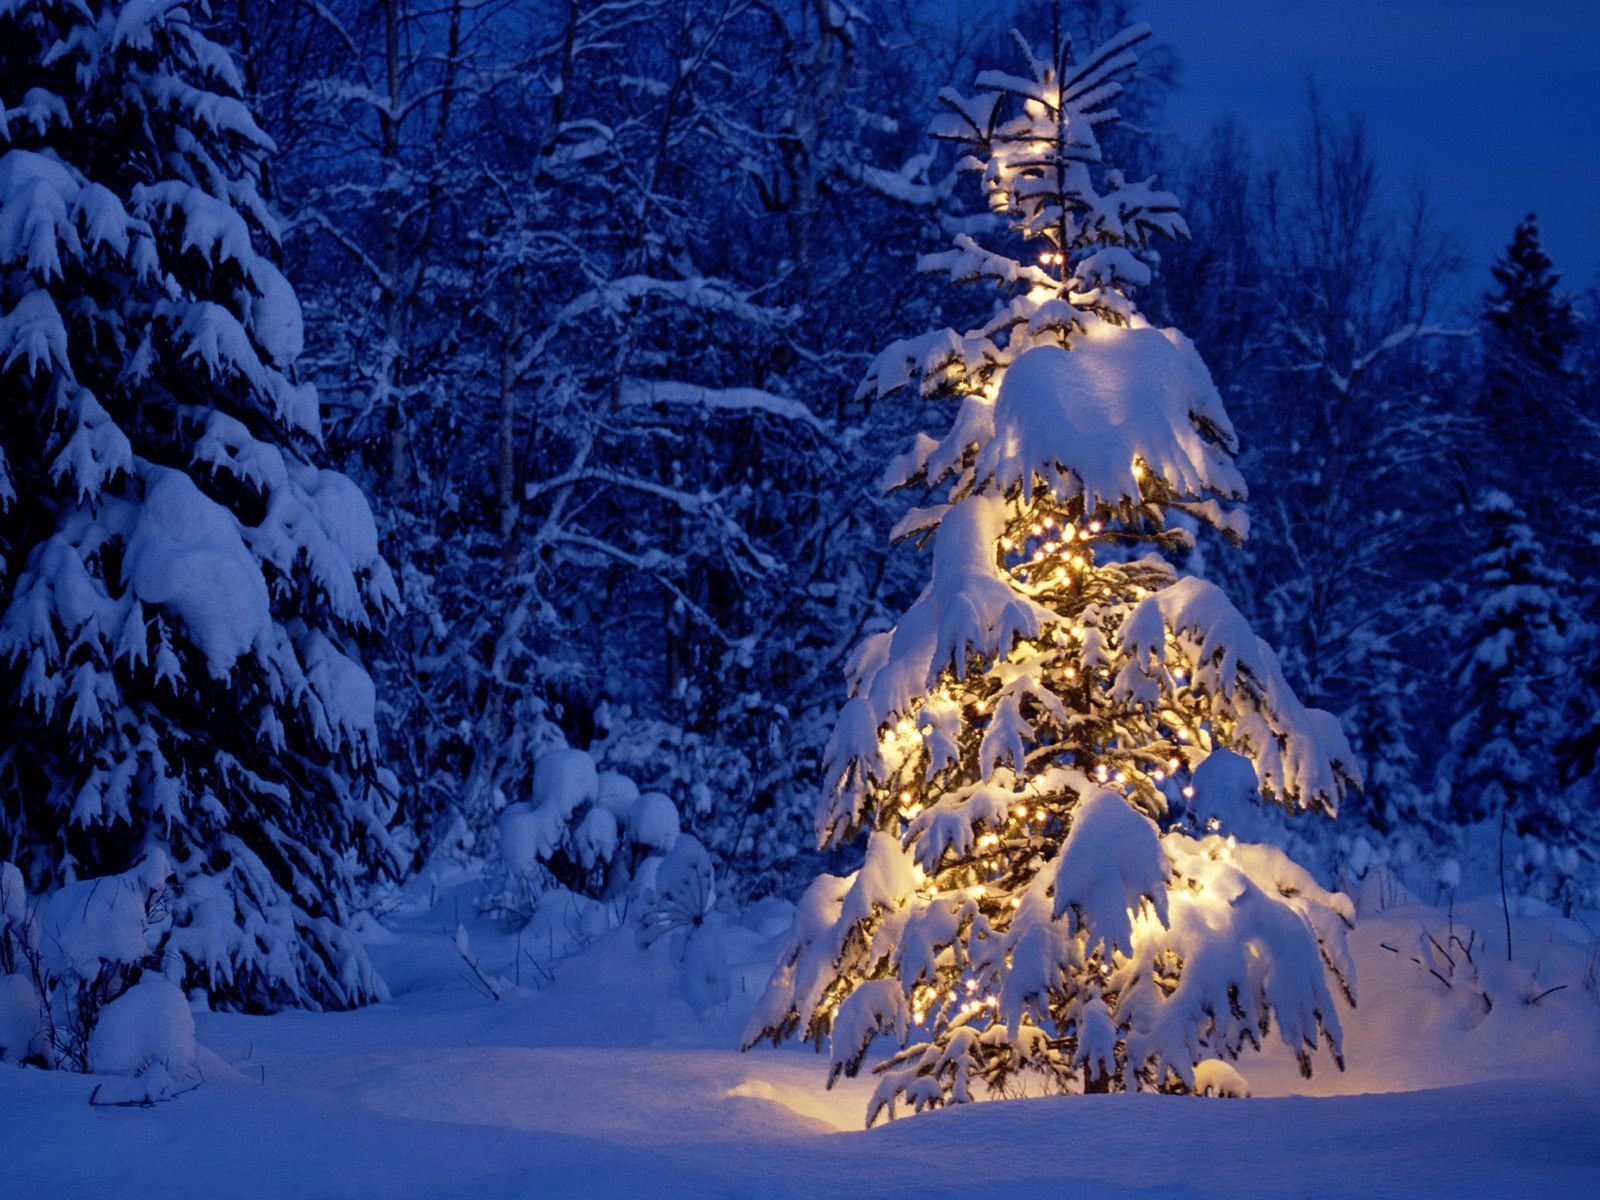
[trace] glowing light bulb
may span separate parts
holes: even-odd
[[[1183,787],[1182,791],[1183,797],[1192,799],[1195,794],[1195,790],[1192,785]]]

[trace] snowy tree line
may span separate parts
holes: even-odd
[[[819,864],[812,821],[848,655],[916,599],[925,563],[887,538],[901,508],[867,485],[919,430],[949,426],[938,397],[856,390],[875,352],[924,328],[981,326],[994,313],[993,291],[954,296],[917,268],[960,236],[990,232],[951,151],[925,136],[941,87],[1015,55],[999,5],[961,25],[906,0],[637,0],[417,5],[394,0],[166,5],[0,0],[0,422],[0,609],[6,708],[0,758],[0,850],[35,892],[130,869],[161,841],[182,884],[173,949],[223,1002],[350,1004],[380,991],[346,929],[362,882],[497,851],[505,814],[535,807],[535,762],[567,744],[672,803],[739,897],[797,893]],[[1236,424],[1254,524],[1242,551],[1203,534],[1186,566],[1223,586],[1281,658],[1300,699],[1340,716],[1366,777],[1336,826],[1278,831],[1331,884],[1390,859],[1432,888],[1491,870],[1503,823],[1514,887],[1564,905],[1593,899],[1600,613],[1590,590],[1600,412],[1594,295],[1569,297],[1524,222],[1490,284],[1468,278],[1426,211],[1374,163],[1361,123],[1311,100],[1300,146],[1261,152],[1233,126],[1188,151],[1151,137],[1166,74],[1151,53],[1109,137],[1130,180],[1156,171],[1182,201],[1193,240],[1162,243],[1140,307],[1194,339]],[[248,630],[139,580],[192,541],[232,572]],[[1122,29],[1133,5],[1074,6],[1086,44]]]

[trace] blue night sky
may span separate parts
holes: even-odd
[[[1382,170],[1392,184],[1424,181],[1442,227],[1459,235],[1471,274],[1462,284],[1472,294],[1487,286],[1487,268],[1524,212],[1537,211],[1545,246],[1573,291],[1595,282],[1600,266],[1600,0],[1143,0],[1137,9],[1180,59],[1180,87],[1165,117],[1172,131],[1196,140],[1223,114],[1237,114],[1260,154],[1294,140],[1303,118],[1306,80],[1313,77],[1332,111],[1364,110]]]

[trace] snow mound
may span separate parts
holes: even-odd
[[[556,809],[563,820],[570,818],[576,808],[597,798],[599,790],[599,778],[593,759],[585,751],[567,748],[553,751],[540,758],[535,766],[532,788],[534,805]]]
[[[162,977],[148,976],[103,1007],[90,1039],[89,1064],[97,1074],[136,1075],[159,1063],[176,1082],[187,1078],[194,1070],[196,1055],[195,1023],[187,1001],[180,988]]]
[[[633,840],[640,845],[663,852],[670,852],[679,837],[680,823],[678,811],[670,798],[660,792],[650,792],[640,796],[631,814],[630,829]]]
[[[56,977],[74,975],[87,981],[98,975],[103,965],[135,963],[149,954],[149,899],[173,873],[165,854],[156,850],[138,866],[121,875],[83,880],[63,887],[46,899],[39,918],[42,954],[47,972]]]
[[[599,773],[597,784],[597,803],[609,811],[620,820],[625,820],[639,797],[640,791],[636,783],[629,777],[618,772],[608,772]]]

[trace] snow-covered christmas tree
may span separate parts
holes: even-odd
[[[396,599],[366,500],[350,480],[313,462],[320,436],[318,396],[292,374],[304,332],[296,296],[269,256],[278,234],[258,184],[270,142],[251,118],[233,62],[182,4],[127,0],[0,0],[0,477],[0,858],[14,860],[37,890],[124,870],[160,849],[176,871],[164,969],[230,1005],[356,1004],[383,989],[346,922],[355,878],[393,858],[385,830],[392,801],[375,758],[374,692],[355,645]]]
[[[1307,1071],[1320,1044],[1341,1062],[1341,1031],[1329,980],[1353,1000],[1353,976],[1343,937],[1352,908],[1273,846],[1238,842],[1226,822],[1261,801],[1329,816],[1356,781],[1355,759],[1334,718],[1297,700],[1273,654],[1216,586],[1178,573],[1163,552],[1182,552],[1200,521],[1242,539],[1244,484],[1234,466],[1235,433],[1206,369],[1190,341],[1141,318],[1131,293],[1150,278],[1149,239],[1187,234],[1173,196],[1106,166],[1098,140],[1149,30],[1139,25],[1078,58],[1064,42],[1019,75],[984,72],[972,97],[943,92],[948,111],[932,127],[981,181],[990,212],[924,267],[999,288],[1006,299],[982,327],[896,342],[877,358],[862,393],[882,397],[907,387],[954,402],[954,423],[890,465],[883,486],[941,489],[895,531],[933,549],[930,582],[899,623],[860,645],[829,754],[829,787],[818,809],[819,842],[838,848],[866,835],[865,863],[854,875],[819,877],[802,899],[790,941],[747,1031],[746,1044],[798,1035],[831,1046],[830,1080],[859,1071],[880,1034],[895,1043],[867,1116],[1029,1091],[1234,1090],[1239,1078],[1227,1063],[1276,1025]]]

